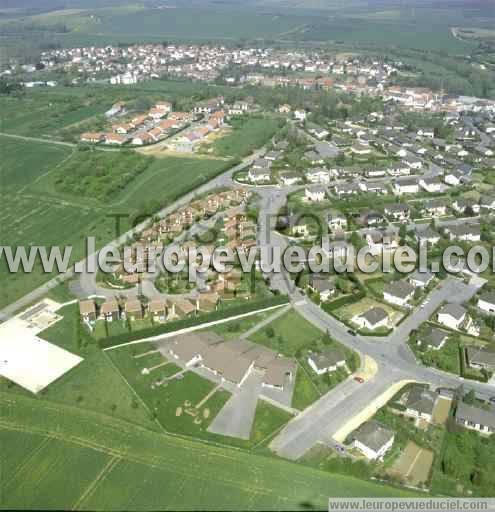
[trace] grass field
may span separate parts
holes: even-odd
[[[266,346],[289,357],[293,357],[299,350],[310,345],[315,341],[321,338],[322,332],[315,327],[295,312],[291,310],[280,317],[276,319],[263,329],[253,334],[250,339],[255,342]],[[269,335],[272,328],[274,336]]]
[[[56,407],[50,402],[0,393],[1,424],[0,438],[3,449],[2,457],[8,472],[2,480],[2,508],[68,509],[77,506],[84,509],[143,510],[171,508],[222,509],[292,509],[312,507],[325,508],[329,496],[410,496],[411,493],[348,477],[333,475],[297,464],[152,432],[110,417],[62,405]]]
[[[253,117],[245,119],[235,119],[230,122],[234,130],[231,133],[217,140],[213,144],[213,154],[224,157],[233,156],[246,156],[254,150],[262,145],[273,136],[279,126],[279,121],[271,117],[263,117]]]
[[[86,236],[95,236],[99,246],[117,237],[114,214],[126,214],[130,216],[121,220],[122,232],[130,227],[130,217],[148,204],[165,205],[207,181],[227,167],[229,163],[223,160],[184,158],[163,158],[152,160],[150,165],[124,188],[114,191],[120,177],[111,173],[105,178],[106,188],[101,186],[101,178],[90,178],[100,192],[92,192],[90,197],[82,197],[90,193],[91,187],[81,191],[74,187],[60,191],[55,182],[57,174],[79,172],[88,156],[86,152],[77,151],[71,156],[69,151],[59,146],[4,138],[0,136],[3,163],[1,167],[2,189],[0,193],[0,217],[6,229],[2,231],[2,244],[13,246],[73,246],[71,261],[78,261],[84,254]],[[0,307],[12,302],[51,277],[43,272],[40,265],[36,264],[32,273],[9,274],[3,257],[0,263],[0,282],[3,289],[0,298]],[[98,160],[116,171],[123,170],[121,163],[126,157],[119,155],[116,166],[114,153],[98,152]],[[110,200],[100,197],[105,190],[109,192],[113,190]]]
[[[153,389],[152,385],[158,380],[167,379],[182,370],[172,362],[157,369],[146,375],[141,372],[145,368],[151,368],[167,361],[160,354],[156,353],[137,358],[133,356],[155,349],[152,344],[141,344],[138,348],[131,346],[123,347],[107,352],[109,359],[122,376],[136,392],[159,422],[168,432],[172,432],[199,437],[209,438],[208,427],[212,420],[230,397],[230,393],[222,389],[217,390],[201,407],[195,407],[216,387],[213,383],[190,371],[183,374],[180,379],[176,378],[171,378]]]

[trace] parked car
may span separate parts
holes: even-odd
[[[354,377],[354,380],[359,383],[361,384],[364,383],[364,379],[361,377],[358,376]]]

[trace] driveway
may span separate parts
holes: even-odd
[[[249,440],[251,435],[252,426],[254,421],[258,397],[261,391],[263,373],[255,370],[253,370],[247,378],[237,393],[233,394],[209,426],[208,431],[214,433],[226,436]]]

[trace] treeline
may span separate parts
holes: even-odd
[[[422,52],[411,50],[404,50],[398,56],[407,59],[411,59],[409,69],[420,74],[414,77],[397,76],[395,82],[400,85],[426,87],[436,90],[445,90],[448,94],[474,96],[485,98],[495,98],[495,73],[475,67],[475,63],[464,57],[453,57],[441,52]],[[430,71],[432,64],[435,68],[435,72]]]

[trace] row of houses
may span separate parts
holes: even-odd
[[[100,304],[93,299],[80,300],[79,307],[81,321],[91,325],[98,320],[103,320],[109,322],[121,320],[129,320],[134,321],[149,317],[155,322],[162,323],[168,321],[187,317],[202,311],[207,312],[215,310],[221,297],[215,292],[211,293],[202,293],[193,298],[161,299],[162,298],[154,299],[147,303],[143,303],[139,298],[129,298],[123,301],[115,299],[108,299],[104,302]]]

